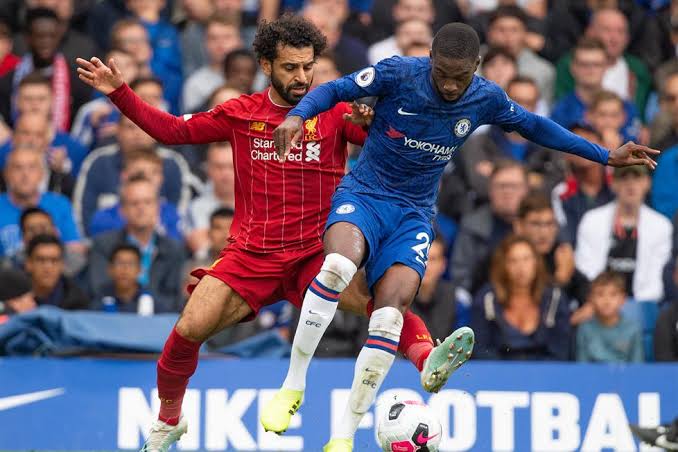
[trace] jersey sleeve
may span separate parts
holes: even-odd
[[[608,160],[609,151],[599,145],[592,143],[565,129],[550,119],[531,113],[516,103],[496,84],[491,84],[490,89],[490,95],[493,101],[489,112],[491,116],[489,123],[498,125],[508,132],[515,131],[527,139],[545,147],[554,149],[569,153],[606,165]]]
[[[202,144],[217,141],[226,141],[231,134],[232,125],[224,107],[228,102],[218,106],[207,112],[195,114],[187,114],[180,117],[167,113],[152,106],[145,102],[124,83],[121,87],[112,92],[109,96],[113,103],[119,108],[121,112],[135,123],[156,140],[163,144],[169,145],[188,144]]]
[[[328,110],[341,101],[352,101],[360,98],[374,96],[379,97],[395,88],[399,70],[403,72],[405,63],[402,57],[392,57],[381,61],[375,65],[326,83],[319,86],[307,94],[294,109],[289,112],[287,116],[299,116],[306,120]]]

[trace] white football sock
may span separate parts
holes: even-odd
[[[351,260],[337,253],[333,253],[326,256],[320,272],[310,285],[305,295],[297,328],[293,342],[288,373],[282,387],[286,389],[304,390],[307,370],[314,353],[323,335],[333,318],[338,305],[339,295],[349,284],[357,269]]]
[[[368,338],[357,358],[354,376],[348,403],[346,407],[340,423],[332,434],[332,438],[352,439],[363,416],[374,402],[376,395],[394,360],[397,352],[399,340],[403,324],[403,317],[398,309],[391,307],[384,307],[374,311],[370,319],[368,331]]]

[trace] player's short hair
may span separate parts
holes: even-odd
[[[224,71],[225,73],[237,58],[248,58],[256,64],[256,59],[253,53],[249,50],[245,48],[240,48],[232,51],[227,54],[224,59]]]
[[[611,91],[604,90],[600,90],[593,97],[589,106],[589,110],[594,110],[598,108],[602,103],[612,101],[617,102],[623,110],[624,104],[623,99],[617,94]]]
[[[122,165],[122,170],[126,169],[130,166],[137,161],[141,160],[151,162],[158,166],[162,166],[163,162],[161,157],[157,153],[157,152],[145,150],[133,150],[126,153],[123,160]]]
[[[530,192],[524,197],[519,206],[517,217],[524,220],[530,213],[537,212],[541,212],[545,210],[553,210],[553,207],[550,198],[541,192]]]
[[[468,25],[463,23],[456,22],[444,25],[436,34],[433,39],[432,48],[433,57],[438,56],[456,59],[469,59],[474,60],[478,58],[480,47],[480,41],[478,35],[474,29]]]
[[[25,231],[25,227],[29,217],[33,215],[42,215],[47,217],[54,226],[53,219],[49,213],[43,209],[39,207],[30,207],[23,210],[20,216],[20,220],[19,222],[22,233]]]
[[[134,91],[140,86],[148,83],[155,84],[161,88],[162,91],[163,85],[162,81],[158,78],[153,76],[142,76],[137,78],[130,83],[129,87]]]
[[[43,85],[48,87],[51,92],[52,86],[50,80],[39,72],[32,72],[22,78],[18,85],[18,89],[22,88],[29,85]]]
[[[26,13],[24,25],[24,31],[29,32],[31,31],[33,25],[36,21],[44,19],[53,20],[57,22],[61,22],[56,12],[51,9],[42,7],[37,7],[35,8],[29,9]]]
[[[589,290],[589,295],[591,294],[592,290],[596,287],[611,285],[615,286],[618,289],[626,294],[626,282],[623,276],[613,271],[604,271],[592,280]]]
[[[492,171],[489,177],[490,182],[500,173],[507,170],[512,169],[519,169],[523,175],[526,182],[528,179],[528,172],[525,166],[521,163],[515,160],[507,159],[501,159],[495,163]]]
[[[522,23],[524,27],[527,27],[528,21],[528,17],[522,8],[516,5],[503,5],[496,8],[490,15],[488,19],[488,28],[492,26],[497,20],[504,18],[514,18],[518,20]]]
[[[233,218],[233,217],[235,213],[233,209],[228,207],[221,207],[212,212],[210,216],[210,225],[215,219],[222,218]]]
[[[26,248],[26,256],[31,257],[38,246],[45,245],[55,245],[60,249],[61,255],[63,258],[64,250],[64,246],[60,239],[53,235],[47,234],[39,234],[32,238],[29,242]]]
[[[327,46],[327,40],[320,30],[308,20],[302,17],[289,14],[285,14],[274,21],[269,22],[265,21],[259,26],[253,43],[253,47],[258,60],[265,59],[272,62],[276,59],[278,51],[278,46],[288,46],[296,48],[313,47],[314,55],[319,55],[324,51]]]
[[[109,256],[108,260],[111,265],[119,253],[124,252],[129,252],[135,255],[138,261],[141,262],[141,254],[139,248],[133,244],[124,242],[119,242],[113,249]]]

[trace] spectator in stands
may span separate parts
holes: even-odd
[[[471,315],[471,324],[476,336],[475,358],[485,359],[532,360],[567,360],[570,346],[569,339],[570,333],[568,303],[560,289],[549,287],[546,270],[535,247],[528,239],[518,236],[510,236],[502,241],[492,257],[490,285],[481,290],[474,299]]]
[[[549,198],[541,192],[532,192],[523,199],[520,205],[517,217],[513,224],[513,232],[531,241],[542,258],[551,283],[565,292],[569,299],[575,300],[584,303],[588,284],[588,280],[575,269],[574,252],[571,243],[567,242],[560,233],[554,209]]]
[[[21,115],[16,123],[13,140],[0,148],[3,158],[13,149],[25,148],[36,151],[43,156],[46,172],[46,189],[55,193],[60,193],[70,198],[73,191],[75,179],[71,173],[72,161],[65,147],[54,147],[50,145],[52,134],[48,118],[42,113],[27,113]]]
[[[153,184],[159,192],[163,184],[163,161],[156,153],[141,151],[136,151],[128,154],[123,162],[123,166],[121,174],[121,189],[124,189],[125,185],[142,176]],[[125,223],[121,203],[117,204],[108,208],[99,210],[93,215],[88,230],[88,235],[92,237],[102,233],[123,228]],[[160,211],[160,227],[163,233],[170,238],[181,241],[183,237],[180,227],[180,217],[176,207],[172,204],[161,198]]]
[[[181,89],[183,82],[181,51],[178,32],[172,23],[160,16],[166,0],[126,0],[125,3],[127,8],[139,21],[146,29],[152,50],[151,65],[153,72],[163,83],[165,97],[173,114],[178,114],[180,110]]]
[[[653,148],[665,150],[678,144],[678,60],[672,72],[667,73],[661,82],[657,84],[660,97],[659,102],[660,110],[654,119],[650,127],[650,144]]]
[[[20,250],[9,259],[13,267],[20,269],[25,269],[26,250],[30,241],[35,237],[39,235],[48,235],[58,237],[59,233],[50,215],[44,209],[37,207],[31,207],[26,209],[21,213],[20,220],[20,227],[22,238],[22,246]],[[65,249],[65,264],[64,275],[71,277],[75,276],[82,270],[86,264],[84,249],[69,247]]]
[[[660,312],[656,322],[656,327],[654,337],[654,356],[656,361],[678,361],[678,303],[674,297],[668,301]],[[678,272],[676,269],[675,256],[672,261],[671,272],[671,283],[674,285],[673,296],[675,296],[675,287],[678,286]]]
[[[602,83],[604,89],[617,93],[622,99],[632,101],[642,119],[650,90],[652,81],[648,71],[643,62],[626,52],[629,41],[628,20],[617,8],[601,8],[594,12],[586,32],[587,36],[600,40],[606,48],[608,60]],[[557,65],[556,98],[560,98],[573,90],[576,85],[570,71],[572,57],[572,53],[568,53],[559,60]]]
[[[130,180],[123,188],[121,195],[122,214],[125,220],[124,228],[99,235],[93,239],[89,260],[88,279],[91,292],[95,294],[100,292],[108,282],[107,269],[110,257],[115,246],[120,243],[131,243],[139,248],[141,255],[141,273],[138,280],[142,288],[150,291],[153,295],[155,303],[155,312],[178,312],[181,308],[178,297],[182,278],[180,274],[185,257],[181,244],[162,234],[159,222],[160,201],[155,185],[142,176]]]
[[[27,11],[25,29],[29,52],[25,54],[15,69],[0,78],[0,114],[10,122],[16,118],[17,112],[16,98],[15,94],[22,79],[36,70],[51,81],[53,97],[52,102],[52,120],[56,129],[66,133],[70,127],[71,119],[78,108],[90,99],[91,89],[79,80],[76,72],[70,68],[67,59],[58,49],[60,32],[59,19],[52,10],[40,8]]]
[[[208,62],[189,75],[183,86],[183,112],[189,112],[197,111],[204,103],[213,90],[224,84],[224,60],[227,54],[241,47],[242,43],[237,23],[220,17],[212,17],[207,22],[205,28],[205,40],[204,44],[208,55]]]
[[[325,5],[310,3],[305,6],[302,13],[304,17],[318,27],[327,39],[327,49],[335,54],[335,61],[338,69],[341,74],[349,74],[368,66],[367,53],[367,47],[362,42],[355,38],[347,35],[343,32],[342,27],[344,18],[330,12]]]
[[[432,25],[436,22],[441,26],[454,20],[440,22],[453,10],[457,10],[456,3],[437,0],[390,0],[374,2],[367,18],[361,17],[361,23],[366,24],[366,32],[361,34],[362,40],[370,45],[392,36],[398,24],[413,19],[422,20]],[[436,12],[434,3],[445,5]],[[463,20],[462,16],[458,13],[457,20]]]
[[[204,46],[205,38],[205,25],[215,12],[214,0],[181,0],[180,4],[186,17],[180,32],[180,38],[182,53],[182,67],[185,75],[189,75],[199,68],[209,63],[207,52]]]
[[[89,151],[112,143],[115,139],[119,117],[119,112],[106,95],[94,99],[83,105],[78,111],[72,125],[71,136]],[[125,83],[130,84],[138,77],[139,69],[133,55],[122,50],[113,49],[106,54],[105,62],[113,59],[123,75]]]
[[[643,345],[642,332],[637,323],[623,315],[622,308],[626,300],[626,284],[624,278],[613,272],[603,272],[592,281],[587,302],[592,308],[594,315],[592,319],[582,324],[578,328],[576,338],[576,360],[586,362],[643,362]]]
[[[527,33],[527,16],[520,7],[513,5],[499,6],[490,17],[488,26],[487,41],[489,45],[503,47],[516,59],[519,75],[529,77],[535,80],[538,86],[541,98],[549,105],[553,98],[555,75],[555,70],[552,64],[540,57],[529,48],[526,41]]]
[[[487,282],[490,257],[494,249],[512,229],[512,223],[516,217],[520,203],[528,191],[528,177],[526,169],[519,162],[509,161],[500,161],[495,164],[489,179],[489,203],[465,215],[462,219],[452,256],[452,281],[455,288],[457,302],[463,307],[470,307],[471,295]]]
[[[528,172],[528,183],[531,188],[550,192],[564,177],[564,160],[560,154],[525,140],[518,132],[505,132],[500,126],[490,126],[485,133],[475,134],[470,137],[459,152],[458,163],[462,167],[464,178],[467,182],[466,191],[473,191],[477,204],[485,203],[488,198],[488,179],[494,168],[494,162],[504,159],[510,159],[522,163]],[[536,109],[539,96],[538,87],[532,78],[520,77],[509,82],[506,93],[517,103],[533,113]]]
[[[254,85],[257,72],[257,62],[252,52],[246,49],[243,48],[232,51],[226,55],[224,62],[224,75],[226,79],[226,84],[244,93],[251,94],[254,90]]]
[[[37,113],[47,118],[48,124],[43,127],[43,131],[48,137],[51,151],[60,150],[61,153],[65,153],[69,161],[69,172],[75,177],[88,151],[83,147],[66,132],[60,131],[56,128],[52,120],[53,102],[52,85],[48,79],[38,73],[34,73],[27,76],[19,83],[16,95],[16,118],[27,113]],[[4,159],[9,149],[9,142],[0,149],[0,159],[4,165]],[[15,120],[15,129],[17,125]]]
[[[576,241],[576,235],[578,226],[585,213],[594,208],[602,206],[614,200],[614,194],[610,188],[607,180],[605,167],[571,154],[565,154],[565,159],[568,165],[570,173],[564,184],[556,189],[561,204],[557,210],[562,211],[561,222],[564,226],[566,240],[574,245]],[[602,144],[602,138],[599,133],[586,126],[576,126],[570,131],[596,144]]]
[[[0,77],[15,69],[15,67],[19,64],[20,59],[14,52],[12,35],[10,26],[4,19],[0,18]]]
[[[615,168],[612,187],[617,196],[617,200],[587,212],[578,227],[575,257],[576,266],[589,280],[593,280],[597,275],[606,270],[616,271],[625,278],[627,292],[637,301],[659,302],[663,299],[664,293],[662,278],[662,271],[671,254],[672,226],[670,221],[643,203],[650,188],[651,180],[646,168],[639,166],[623,168]]]
[[[606,148],[611,149],[615,149],[623,144],[627,141],[636,139],[635,136],[625,136],[624,131],[624,125],[626,121],[626,117],[623,100],[616,94],[610,91],[603,90],[597,93],[593,98],[586,115],[586,121],[602,136],[602,145]]]
[[[490,47],[484,55],[481,61],[480,72],[483,77],[496,83],[503,89],[506,90],[510,81],[517,77],[518,73],[518,68],[515,57],[502,47]]]
[[[80,238],[74,220],[70,201],[61,195],[50,192],[42,192],[41,186],[45,176],[45,170],[43,156],[38,152],[30,149],[19,148],[12,151],[9,155],[4,170],[4,176],[7,187],[7,193],[0,194],[0,255],[12,256],[21,249],[21,233],[19,223],[21,213],[24,209],[38,206],[49,213],[59,232],[60,239],[74,250],[82,250],[79,243]]]
[[[187,204],[190,193],[189,184],[189,169],[183,157],[174,151],[157,146],[156,142],[142,130],[126,117],[121,116],[118,126],[117,137],[118,143],[101,148],[90,153],[86,159],[77,180],[74,196],[74,202],[76,217],[83,230],[87,230],[87,226],[91,223],[92,216],[97,210],[107,208],[117,203],[121,172],[126,156],[135,151],[154,152],[163,159],[163,183],[160,195],[169,202],[175,205],[181,213]]]
[[[208,108],[206,109],[208,110],[228,100],[241,96],[244,92],[232,87],[229,85],[223,85],[216,89],[210,96],[207,103]]]
[[[142,289],[138,281],[142,271],[141,262],[142,257],[138,248],[132,244],[121,242],[114,247],[110,255],[107,271],[110,280],[106,282],[95,296],[95,301],[90,305],[90,309],[109,312],[139,312],[140,299],[144,295],[152,295]],[[156,306],[153,311],[158,312]]]
[[[433,36],[430,23],[421,19],[409,19],[398,23],[394,35],[369,47],[367,55],[369,64],[375,64],[386,58],[403,55],[405,50],[413,43],[426,42],[431,44]]]
[[[594,38],[584,37],[577,44],[572,53],[570,68],[574,81],[574,88],[563,96],[555,105],[551,115],[551,119],[568,129],[578,124],[586,123],[588,119],[585,114],[592,104],[596,96],[603,88],[602,81],[608,64],[606,49],[602,42]],[[621,100],[625,114],[625,120],[622,132],[625,140],[635,139],[638,134],[638,115],[634,104],[626,100]]]
[[[69,65],[75,69],[75,58],[80,57],[87,59],[97,55],[98,51],[97,47],[91,37],[73,28],[71,22],[74,10],[74,0],[25,0],[25,5],[28,9],[41,8],[45,8],[54,11],[59,20],[59,34],[58,41],[59,47],[63,53]],[[23,36],[17,35],[15,41],[15,49],[18,54],[23,54],[27,51],[26,43]]]
[[[412,311],[419,315],[425,322],[433,338],[445,338],[446,332],[453,328],[456,323],[456,316],[454,288],[450,282],[442,279],[447,267],[447,259],[445,254],[446,246],[441,238],[437,237],[430,245],[426,270],[418,292],[411,306]]]
[[[7,320],[6,316],[31,311],[37,307],[35,299],[31,290],[31,284],[30,280],[25,273],[19,270],[11,268],[0,268],[0,324]]]
[[[74,280],[65,275],[65,249],[63,244],[57,237],[49,235],[37,235],[30,240],[26,249],[26,257],[25,268],[31,278],[32,289],[37,305],[51,305],[68,310],[86,309],[89,304],[89,300],[87,296],[77,285]]]
[[[235,178],[233,163],[233,152],[229,142],[211,143],[208,148],[206,166],[208,179],[208,183],[205,191],[202,195],[191,201],[188,209],[186,221],[187,225],[187,242],[190,248],[195,251],[205,248],[208,243],[208,234],[209,219],[212,213],[220,207],[235,208],[234,182]]]
[[[404,49],[403,55],[411,57],[429,57],[430,55],[431,46],[430,43],[422,42],[412,42],[409,46]]]
[[[314,76],[312,82],[312,87],[315,87],[323,83],[330,81],[335,80],[341,76],[341,74],[337,68],[335,63],[334,56],[330,53],[324,53],[317,57],[314,72]]]

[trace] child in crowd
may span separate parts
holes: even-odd
[[[619,275],[612,272],[604,272],[592,281],[587,302],[591,304],[594,312],[594,317],[579,327],[576,342],[577,347],[576,354],[577,361],[596,362],[643,362],[643,357],[642,333],[639,325],[629,319],[625,318],[621,310],[627,297],[625,280]]]

